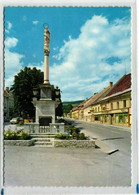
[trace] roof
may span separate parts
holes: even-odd
[[[110,96],[119,92],[122,92],[123,91],[131,88],[131,73],[130,73],[126,75],[125,75],[113,86],[109,92],[105,97],[106,97]]]
[[[85,100],[80,104],[80,105],[73,108],[72,111],[72,112],[77,110],[81,109],[84,105],[90,98],[89,98]]]
[[[85,108],[94,104],[98,101],[97,100],[104,96],[108,91],[110,88],[110,86],[108,86],[108,87],[103,89],[101,92],[97,93],[90,98],[89,97],[89,101],[86,102],[84,106],[84,108]]]
[[[72,112],[78,110],[79,109],[78,106],[76,108],[75,106],[72,110]]]

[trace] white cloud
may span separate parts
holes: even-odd
[[[12,27],[12,23],[8,21],[6,22],[7,26],[5,30],[5,32],[9,34]]]
[[[94,16],[89,20],[81,27],[78,38],[74,39],[70,35],[68,41],[64,41],[64,45],[60,48],[53,48],[54,51],[57,50],[58,54],[54,56],[59,62],[52,65],[54,66],[50,66],[50,83],[60,87],[62,94],[62,100],[66,101],[84,99],[91,96],[95,92],[97,92],[108,86],[110,81],[116,82],[125,72],[126,68],[126,73],[130,72],[131,68],[131,61],[130,56],[131,58],[130,24],[128,20],[122,19],[118,19],[110,23],[106,17],[100,16]],[[15,47],[18,43],[18,39],[13,37],[7,37],[5,41],[5,48],[6,86],[10,86],[13,81],[13,76],[20,71],[23,66],[22,60],[24,56],[21,54],[11,51],[11,48]],[[44,64],[42,60],[40,63],[29,63],[28,67],[40,69],[42,72],[44,69]],[[119,61],[115,61],[111,64],[109,60],[111,57],[120,59]]]
[[[18,42],[18,39],[14,37],[7,37],[5,41],[5,47],[7,48],[11,48],[16,46]]]
[[[13,83],[14,77],[14,75],[18,73],[22,67],[23,64],[22,59],[25,56],[16,52],[11,51],[10,49],[14,47],[16,47],[17,43],[18,43],[18,39],[13,37],[7,37],[5,41],[5,57],[4,55],[5,63],[5,86],[6,86],[10,87]]]
[[[54,47],[53,49],[55,52],[58,48],[59,47]]]
[[[31,22],[34,24],[38,24],[40,22],[36,20]]]
[[[30,63],[29,62],[28,67],[32,68],[36,67],[36,69],[41,70],[43,73],[44,69],[44,62],[42,60],[41,63]]]
[[[112,22],[114,23],[109,23],[108,19],[102,16],[93,16],[90,20],[86,21],[86,22],[81,28],[81,32],[77,39],[74,39],[70,36],[68,41],[65,41],[63,46],[59,49],[59,53],[52,57],[54,57],[61,62],[53,65],[50,69],[50,76],[51,82],[60,87],[63,92],[62,99],[67,100],[74,100],[82,98],[81,97],[85,98],[91,96],[95,92],[99,91],[108,86],[110,81],[116,82],[125,72],[125,65],[127,73],[130,72],[131,68],[130,55],[131,57],[130,36],[130,24],[128,20],[122,19],[118,19]],[[110,62],[108,63],[107,59],[111,58],[111,57],[120,59],[112,64]]]

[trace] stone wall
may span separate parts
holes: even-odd
[[[4,145],[18,146],[33,146],[34,144],[34,140],[4,140]]]
[[[54,140],[54,147],[64,147],[79,148],[86,148],[95,147],[95,141],[93,140]]]

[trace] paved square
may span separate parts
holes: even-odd
[[[73,148],[75,149],[67,148],[43,148],[31,147],[5,146],[5,186],[130,186],[131,181],[131,177],[130,160],[126,158],[119,151],[111,155],[108,155],[102,152],[98,149],[85,149]],[[129,169],[125,168],[129,166]]]

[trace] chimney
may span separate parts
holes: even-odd
[[[6,91],[9,92],[9,87],[6,87]]]
[[[113,86],[113,82],[110,82],[109,87],[111,88]]]

